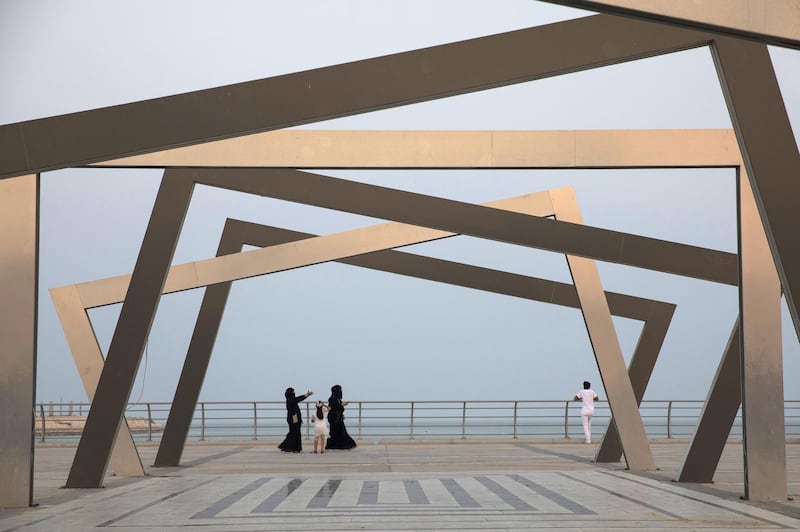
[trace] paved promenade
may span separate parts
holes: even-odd
[[[118,532],[186,529],[208,531],[309,530],[533,530],[551,528],[572,530],[664,529],[745,530],[800,529],[800,502],[757,504],[743,501],[741,444],[729,443],[713,485],[679,485],[671,481],[681,462],[686,442],[654,442],[653,447],[659,471],[645,474],[629,474],[621,464],[599,465],[590,462],[595,446],[576,443],[523,441],[498,443],[361,443],[356,450],[314,453],[282,454],[271,444],[248,442],[237,444],[191,444],[184,454],[184,466],[177,468],[148,468],[149,477],[134,479],[108,477],[102,490],[62,490],[75,447],[36,447],[35,508],[0,511],[0,531],[80,531],[105,528]],[[800,501],[800,444],[788,444],[790,495]],[[152,464],[156,447],[141,446],[143,463]]]

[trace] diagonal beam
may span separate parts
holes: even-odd
[[[538,217],[419,194],[286,169],[232,168],[223,170],[207,169],[176,169],[170,170],[202,184],[239,191],[246,191],[270,197],[462,234],[558,252],[733,285],[738,285],[738,266],[735,254]]]
[[[720,39],[711,48],[739,144],[746,170],[784,292],[786,301],[798,336],[800,338],[800,249],[797,245],[796,232],[798,218],[795,199],[800,195],[800,156],[766,45],[738,39]]]
[[[0,178],[87,164],[132,155],[298,125],[489,89],[706,45],[714,38],[710,34],[607,15],[599,15],[573,20],[258,80],[54,117],[0,126]]]
[[[121,423],[156,310],[194,186],[192,181],[173,176],[167,176],[165,172],[130,282],[106,359],[65,486],[75,488],[95,488],[101,486]]]
[[[590,259],[567,255],[567,261],[580,303],[581,310],[589,335],[598,368],[623,448],[628,468],[632,470],[656,470],[655,462],[650,449],[634,392],[625,364],[622,352],[602,285],[596,263]],[[584,223],[572,189],[561,189],[551,193],[556,218],[579,224]]]

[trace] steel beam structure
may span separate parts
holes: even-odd
[[[614,151],[615,155],[604,160],[601,164],[612,166],[624,166],[642,164],[646,161],[651,164],[662,165],[680,166],[682,164],[668,161],[669,155],[663,155],[664,152],[669,153],[669,149],[663,149],[674,146],[673,142],[660,145],[662,155],[641,155],[642,148],[636,148],[627,153],[623,156]],[[723,131],[712,131],[707,133],[711,135],[716,141],[712,143],[712,147],[711,152],[718,154],[704,158],[702,162],[713,166],[718,165],[726,166],[732,164],[736,161],[737,156],[735,148],[731,146],[732,140],[729,132]],[[576,135],[569,135],[569,132],[559,132],[556,134],[562,137],[572,138],[574,144],[582,146],[582,148],[572,152],[577,153],[596,154],[577,157],[571,161],[566,161],[560,164],[586,164],[590,166],[598,162],[591,160],[602,150],[597,150],[595,143],[609,147],[607,141],[602,141],[598,142],[597,138],[586,138],[578,132]],[[246,159],[248,150],[234,149],[230,149],[232,145],[230,141],[226,141],[229,145],[223,152],[222,158],[214,162],[221,164],[229,164],[233,161],[224,157],[230,157],[230,154],[237,154],[240,158],[243,152]],[[683,138],[685,135],[677,135],[671,132],[643,132],[646,141],[649,136],[654,135],[664,136],[667,138]],[[180,150],[174,150],[171,152],[165,152],[165,158],[157,162],[164,164],[171,164],[175,159],[169,159],[177,154],[180,156]],[[618,141],[624,141],[628,135],[633,135],[637,132],[602,132],[615,135]],[[602,446],[598,454],[598,460],[604,460],[608,458],[603,452]],[[334,139],[343,132],[323,132],[326,137],[332,134]],[[687,136],[707,134],[705,132],[687,132]],[[607,438],[604,441],[612,442],[614,438]],[[515,135],[511,132],[501,132],[506,134]],[[614,427],[613,424],[609,429],[613,431]],[[188,161],[180,161],[182,165]],[[305,140],[310,138],[305,134]],[[293,141],[290,140],[288,144],[291,145]],[[268,134],[273,135],[279,132]],[[303,161],[304,164],[310,161]],[[312,161],[311,164],[317,164]],[[692,164],[688,162],[687,166]],[[612,452],[610,456],[615,455]],[[440,134],[443,132],[435,132]],[[458,164],[457,160],[454,164]],[[384,134],[391,134],[387,132]]]
[[[743,166],[733,130],[638,130],[634,131],[465,131],[457,132],[427,131],[410,132],[376,131],[277,131],[107,162],[103,166],[282,166],[290,163],[300,167],[340,167],[348,160],[358,167],[458,167],[551,168],[574,167],[598,168],[637,167],[675,167],[728,166],[742,170]],[[716,396],[739,397],[737,372],[736,382],[716,381],[708,402],[715,415],[703,417],[684,463],[715,464],[692,473],[681,472],[679,479],[688,476],[710,482],[739,406],[739,398],[731,402],[724,413],[719,412]],[[596,457],[597,461],[618,461],[621,453],[615,439],[607,436],[601,444]],[[636,387],[638,382],[647,382],[650,373],[631,380],[637,400],[641,401],[644,390]],[[706,427],[725,427],[719,435],[711,436]],[[459,153],[455,146],[468,146],[467,154]],[[633,360],[629,372],[636,375],[637,365]],[[349,147],[357,144],[361,149],[355,154]],[[609,436],[615,432],[614,423],[609,426]],[[717,420],[730,420],[720,425]],[[780,334],[777,330],[765,334]],[[644,366],[641,371],[653,371]]]
[[[319,69],[230,86],[0,127],[0,178],[10,177],[218,139],[481,90],[711,44],[744,158],[796,330],[800,331],[798,312],[800,293],[800,256],[791,237],[797,219],[787,198],[797,197],[798,181],[790,172],[799,167],[800,161],[765,44],[608,15],[593,17]],[[555,48],[562,52],[556,55],[546,52]],[[263,94],[273,95],[273,100],[263,98]]]
[[[0,419],[0,507],[22,507],[31,505],[33,498],[33,482],[34,412],[37,341],[37,330],[39,207],[39,174],[0,181],[0,279],[0,337],[2,344],[0,351],[0,401],[3,413]]]
[[[301,242],[273,247],[266,250],[258,250],[239,254],[244,260],[233,261],[236,256],[227,256],[209,260],[204,262],[215,266],[207,267],[199,267],[195,262],[194,267],[183,273],[182,282],[188,282],[190,286],[183,288],[196,287],[234,279],[229,273],[233,271],[236,276],[247,277],[263,273],[255,271],[254,265],[266,259],[271,271],[278,271],[303,265],[316,263],[378,250],[383,248],[404,245],[404,241],[400,240],[388,247],[385,242],[400,236],[392,236],[392,230],[386,229],[386,224],[353,242],[346,234],[330,236],[331,243],[323,249],[316,249]],[[403,198],[402,204],[415,210],[412,204],[430,202],[439,203],[436,210],[437,214],[432,217],[434,227],[442,226],[444,220],[457,218],[452,210],[456,204],[460,208],[487,208],[495,217],[502,213],[518,215],[525,219],[541,219],[522,214],[457,202],[416,194],[405,196],[402,192],[353,182],[359,191],[358,207],[351,203],[351,189],[346,181],[318,176],[312,176],[326,181],[331,180],[337,184],[327,190],[331,200],[344,203],[345,209],[340,205],[338,210],[348,210],[346,208],[392,210],[386,202]],[[286,182],[278,177],[287,175],[285,171],[278,172],[257,169],[256,173],[228,168],[225,172],[224,187],[278,197],[286,193],[298,195],[295,200],[313,204],[306,196],[316,196],[318,192],[308,185],[302,177],[312,175],[295,172],[288,174],[294,177],[293,182]],[[86,472],[83,478],[90,478],[95,487],[101,485],[115,436],[123,416],[125,403],[114,403],[113,408],[117,423],[101,425],[98,421],[93,429],[99,433],[98,439],[103,442],[109,442],[93,456],[77,454],[70,473],[71,480],[76,471]],[[628,465],[631,469],[644,470],[655,468],[651,457],[648,462],[649,450],[642,426],[641,435],[635,434],[635,426],[617,425],[623,445],[637,445],[639,450],[644,447],[648,451],[628,453],[630,449],[625,449]],[[167,170],[164,177],[164,183],[177,178],[181,183],[193,181],[200,183],[221,186],[217,178],[219,170],[208,173],[197,170]],[[496,239],[495,231],[504,239],[511,235],[511,242],[529,245],[523,237],[519,243],[520,235],[513,229],[509,232],[506,227],[497,226],[487,233],[485,228],[481,228],[478,233],[466,219],[458,218],[456,225],[462,224],[468,227],[468,231],[462,231],[458,227],[449,229],[451,232]],[[119,381],[114,390],[130,390],[141,355],[141,349],[134,363],[129,363],[127,368],[112,375],[111,379]],[[92,412],[100,408],[106,409],[107,402],[98,387],[79,448],[83,445],[92,419]],[[630,403],[635,409],[635,399],[628,383],[628,389],[624,388],[610,392],[618,398],[616,405]],[[680,257],[680,252],[684,246],[675,244],[666,246]],[[149,263],[144,252],[147,243],[143,243],[143,250],[137,263],[145,262]],[[179,203],[170,211],[186,213]],[[72,486],[79,487],[90,481],[75,481]],[[125,326],[121,316],[117,326],[117,331]],[[263,179],[265,171],[269,173],[269,179]],[[628,248],[636,246],[625,241]],[[625,431],[632,431],[632,435],[624,435]],[[162,209],[166,210],[162,202],[157,201],[157,205],[162,204]],[[644,438],[643,442],[637,442],[638,437]],[[105,376],[108,365],[102,370]],[[611,403],[612,410],[616,404]],[[113,352],[109,351],[109,359]],[[94,407],[98,404],[104,407]],[[402,219],[397,221],[408,222]],[[269,183],[265,189],[264,184]]]
[[[205,296],[175,399],[156,462],[160,465],[177,464],[176,453],[172,425],[180,425],[183,431],[178,439],[182,448],[208,361],[229,285],[225,283],[209,287]],[[552,291],[565,289],[559,284],[421,257],[414,257],[414,264],[405,259],[406,270],[375,262],[380,256],[395,257],[394,261],[402,261],[405,255],[379,252],[345,261],[353,264],[366,265],[409,275],[409,268],[422,278],[433,278],[424,269],[425,264],[433,269],[435,280],[556,303],[577,306],[577,302],[566,295],[557,296]],[[108,300],[95,301],[96,305],[121,302],[125,287],[114,278],[53,289],[51,294],[87,390],[93,387],[102,366],[102,356],[80,295],[88,291],[96,293],[104,292]],[[615,313],[646,320],[641,340],[631,362],[649,367],[648,376],[654,364],[675,306],[664,303],[658,305],[654,302],[612,294]],[[551,191],[493,203],[493,205],[541,216],[554,215],[552,196],[559,191]],[[231,246],[241,248],[242,236],[226,230],[220,244],[220,250],[235,251]],[[262,241],[264,237],[254,231],[255,224],[244,225],[250,240]],[[441,271],[445,265],[458,273],[454,279],[447,279]],[[531,285],[534,281],[548,287],[546,292],[536,291],[531,295]],[[610,435],[608,444],[621,451],[618,435]],[[116,447],[115,452],[131,457],[135,455],[135,451]],[[574,196],[561,201],[562,210],[574,204]],[[625,308],[627,300],[643,303],[633,308]],[[643,391],[646,381],[635,385]],[[131,463],[138,464],[138,458],[130,458]],[[320,246],[329,237],[320,237]],[[472,274],[476,279],[467,279],[468,274]],[[231,227],[238,228],[244,226],[240,223]],[[364,230],[354,231],[354,236]],[[129,441],[129,436],[120,441]]]
[[[800,48],[800,3],[795,0],[784,1],[762,0],[681,0],[543,0],[549,2],[594,11],[635,17],[641,19],[672,24],[682,27],[689,27],[724,35],[758,40],[770,44],[795,48]]]

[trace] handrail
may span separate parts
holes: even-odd
[[[533,440],[538,439],[582,439],[581,421],[568,400],[485,400],[415,401],[351,401],[346,410],[355,415],[346,417],[347,430],[358,439],[375,441],[398,439],[422,440],[491,439]],[[287,431],[284,401],[211,402],[199,402],[187,436],[189,441],[226,441],[241,440],[280,441]],[[691,438],[703,407],[702,400],[646,400],[641,402],[640,411],[648,437],[652,439]],[[37,403],[34,407],[37,442],[77,442],[90,405],[86,403],[51,403]],[[129,427],[136,440],[159,441],[171,407],[169,402],[129,403],[126,412]],[[786,437],[800,438],[800,401],[784,401]],[[599,437],[609,422],[608,403],[597,402],[592,431]],[[741,438],[741,419],[738,415],[731,433],[732,438]],[[305,438],[311,439],[311,423],[306,423]],[[306,419],[310,419],[311,404],[305,403]]]

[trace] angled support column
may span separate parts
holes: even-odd
[[[96,391],[66,484],[69,488],[96,488],[101,486],[131,390],[163,288],[189,203],[194,185],[191,179],[172,177],[169,172],[165,172],[130,282]]]
[[[590,259],[567,255],[567,260],[579,300],[581,308],[611,411],[614,417],[628,468],[635,471],[647,471],[656,469],[636,399],[627,370],[595,262]],[[579,224],[583,222],[573,190],[551,191],[556,219]]]
[[[0,351],[0,455],[0,508],[23,507],[31,505],[33,500],[34,427],[33,413],[35,397],[37,343],[36,336],[38,286],[39,193],[39,174],[34,174],[0,181],[0,296],[0,337],[2,344]]]
[[[797,228],[800,223],[796,200],[800,195],[800,155],[785,108],[780,90],[766,45],[746,40],[720,37],[715,40],[711,48],[744,163],[750,182],[796,332],[800,339],[800,248],[797,244]]]
[[[651,305],[640,336],[628,367],[628,374],[633,390],[637,406],[641,404],[657,360],[653,353],[659,354],[675,310],[675,305],[661,305]],[[595,456],[595,461],[601,463],[610,463],[619,462],[622,456],[623,450],[615,420],[612,416]]]
[[[785,501],[787,497],[787,483],[785,437],[781,321],[780,301],[781,287],[746,174],[740,178],[739,219],[740,272],[741,360],[741,377],[745,499],[761,501]]]
[[[155,467],[178,466],[180,461],[204,380],[232,284],[232,281],[206,286],[190,343],[165,426],[154,463]],[[243,243],[241,239],[229,236],[229,224],[226,223],[218,248],[216,256],[228,255],[240,251]]]
[[[717,467],[741,403],[740,340],[740,320],[737,318],[705,401],[697,426],[675,481],[683,482],[707,483],[712,481]]]

